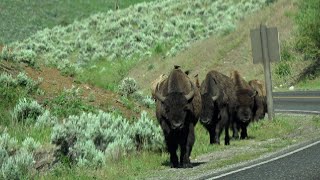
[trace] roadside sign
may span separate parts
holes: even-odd
[[[264,25],[261,24],[260,27],[261,28],[250,30],[251,42],[253,61],[254,64],[262,63],[264,68],[265,84],[267,95],[268,118],[271,120],[274,118],[274,110],[273,105],[271,71],[270,63],[271,61],[275,62],[280,61],[280,56],[279,35],[277,30],[278,29],[274,27],[272,28],[268,28]]]
[[[280,55],[279,36],[278,31],[276,27],[271,27],[273,28],[266,28],[267,38],[267,45],[269,60],[272,62],[276,62],[280,61]],[[256,29],[250,30],[251,42],[252,51],[253,61],[254,64],[263,63],[263,59],[262,40],[260,28],[258,29]]]

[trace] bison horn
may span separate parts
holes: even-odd
[[[252,96],[249,96],[252,98],[256,96],[257,95],[257,91],[255,89]]]
[[[217,100],[220,94],[219,90],[218,93],[214,96],[212,96],[212,100],[215,101]]]
[[[157,92],[155,94],[156,99],[161,100],[159,101],[164,102],[166,98],[166,97],[163,96]]]
[[[189,94],[185,95],[185,97],[187,100],[188,102],[192,97],[193,99],[193,97],[195,93],[193,84],[191,83],[192,90]]]

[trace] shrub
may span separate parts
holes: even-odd
[[[36,60],[35,62],[36,56],[36,52],[32,50],[28,49],[24,49],[17,51],[13,51],[13,60],[19,62],[23,62],[31,66],[35,66]]]
[[[320,16],[319,9],[320,5],[320,1],[318,0],[303,0],[299,1],[299,11],[295,19],[298,25],[298,33],[296,45],[297,49],[305,53],[307,59],[318,59],[320,56],[320,22],[319,20]]]
[[[37,101],[24,98],[22,99],[20,99],[16,106],[14,108],[12,116],[14,120],[15,120],[18,122],[28,123],[33,122],[31,123],[35,122],[38,117],[44,113],[44,108],[40,105],[37,102]]]
[[[128,96],[132,94],[138,90],[138,87],[136,82],[135,79],[128,77],[124,78],[121,82],[121,83],[118,88],[119,94],[124,96]]]
[[[46,110],[45,111],[42,115],[38,116],[37,121],[36,119],[35,127],[41,127],[52,126],[56,123],[58,122],[58,118],[54,116],[51,115],[50,111]]]
[[[75,76],[78,71],[79,71],[77,67],[73,64],[68,61],[69,60],[64,59],[60,61],[59,60],[57,68],[61,71],[62,75],[74,77],[72,76]]]
[[[0,76],[0,85],[1,83],[0,90],[0,94],[1,98],[9,102],[15,102],[16,100],[19,96],[23,96],[23,94],[27,95],[28,93],[39,92],[39,84],[40,84],[42,80],[40,78],[38,81],[34,81],[30,78],[24,73],[20,72],[15,79],[12,75],[7,73],[2,73]]]
[[[82,93],[80,88],[73,87],[70,89],[65,89],[56,97],[49,101],[45,102],[45,105],[49,106],[51,110],[52,115],[59,117],[66,117],[70,115],[77,115],[83,112],[93,112],[94,108],[90,105],[86,105],[84,102],[81,98],[81,93]]]
[[[143,111],[140,118],[134,125],[132,128],[132,133],[137,149],[158,150],[159,150],[163,149],[164,145],[163,143],[164,141],[161,128],[157,125],[155,125],[153,121],[148,117],[146,112],[144,111]]]
[[[95,157],[93,156],[86,156],[86,153],[93,152],[93,150],[83,150],[79,143],[86,143],[87,148],[93,148],[88,141],[94,142],[95,148],[100,150],[104,152],[108,145],[113,142],[118,140],[129,131],[129,126],[128,122],[121,117],[106,113],[100,111],[98,114],[87,113],[83,113],[79,116],[70,116],[64,120],[65,124],[58,124],[53,127],[53,131],[51,137],[52,142],[60,147],[58,153],[69,158],[70,162],[77,162],[80,158],[83,162],[85,159],[91,162]],[[97,155],[99,154],[93,153],[91,155]],[[126,144],[129,147],[133,145]]]
[[[291,68],[289,64],[286,62],[281,62],[276,66],[275,73],[281,77],[285,77],[286,76],[291,75],[292,71],[291,73]]]
[[[17,86],[17,81],[16,79],[12,77],[12,75],[5,72],[1,74],[0,77],[0,82],[1,86],[7,87],[11,86],[13,87]]]
[[[9,46],[4,46],[2,50],[0,55],[0,59],[6,60],[9,61],[7,60],[12,60],[12,54],[9,48],[7,47]]]
[[[34,163],[33,155],[26,151],[19,151],[15,156],[11,156],[8,158],[6,160],[2,165],[1,169],[3,178],[6,179],[10,180],[15,179],[19,179],[26,178],[28,174],[32,168]]]
[[[16,79],[17,79],[18,86],[19,85],[26,88],[27,91],[31,93],[32,92],[36,92],[38,90],[39,86],[42,81],[43,80],[39,78],[38,81],[35,81],[29,77],[23,72],[21,72],[17,75]]]
[[[22,142],[22,146],[20,148],[18,145],[18,141],[14,138],[10,137],[10,135],[5,132],[0,136],[0,172],[0,179],[22,179],[27,178],[29,174],[34,168],[33,166],[35,162],[33,157],[33,153],[35,149],[39,147],[40,145],[39,143],[34,141],[32,138],[28,137]]]
[[[281,61],[290,61],[294,60],[294,57],[292,53],[290,48],[293,47],[289,45],[288,42],[284,41],[283,45],[282,43],[281,56]]]
[[[130,125],[128,121],[120,116],[117,116],[113,114],[100,111],[98,114],[88,113],[84,113],[78,116],[70,116],[64,120],[64,124],[56,124],[53,128],[51,136],[51,141],[59,147],[57,153],[61,157],[67,157],[68,162],[75,163],[81,166],[83,165],[100,166],[105,163],[105,158],[117,159],[128,153],[137,149],[157,150],[161,148],[163,143],[162,134],[160,128],[152,123],[152,121],[143,113],[137,123]]]
[[[59,59],[66,59],[71,58],[76,60],[77,66],[106,57],[110,60],[117,60],[140,59],[148,57],[153,53],[173,56],[178,52],[187,48],[193,42],[207,37],[214,34],[226,34],[234,30],[236,21],[268,4],[271,0],[241,0],[237,1],[211,0],[196,1],[192,0],[178,1],[166,0],[152,3],[141,3],[119,11],[110,11],[106,13],[99,13],[81,21],[76,21],[72,24],[63,27],[59,26],[52,29],[46,29],[39,31],[34,35],[20,43],[11,44],[10,46],[15,54],[16,59],[19,59],[31,61],[34,57],[33,53],[41,57],[53,64],[59,63]],[[220,29],[224,32],[219,33]]]

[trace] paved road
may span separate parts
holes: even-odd
[[[273,92],[274,106],[275,112],[284,112],[299,113],[302,111],[306,113],[319,114],[320,114],[320,91],[290,91],[288,92]]]
[[[240,167],[234,168],[215,174],[210,175],[200,179],[206,179],[249,180],[293,180],[297,179],[306,180],[320,180],[320,140],[308,144],[304,144],[296,148],[263,160],[260,160]],[[306,92],[300,91],[291,91],[289,92],[274,92],[273,95],[275,112],[307,113],[316,114],[320,114],[320,91],[310,91]]]
[[[319,140],[308,145],[304,145],[298,148],[277,156],[271,159],[262,160],[262,162],[255,163],[244,167],[235,169],[208,177],[203,179],[236,180],[320,180],[320,142]]]

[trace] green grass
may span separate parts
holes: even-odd
[[[17,0],[0,0],[0,15],[1,19],[0,24],[0,44],[7,44],[11,42],[25,39],[39,30],[46,28],[51,28],[58,25],[64,26],[72,23],[75,19],[80,20],[98,12],[106,12],[111,9],[114,10],[115,5],[113,0],[92,0],[88,1],[80,0],[76,1],[68,0],[45,1],[39,0],[25,1]],[[149,2],[154,0],[120,0],[120,8],[125,8],[131,5],[142,2]]]
[[[210,152],[211,156],[216,156],[216,160],[203,164],[203,170],[212,170],[224,167],[233,164],[257,158],[267,153],[273,152],[291,145],[319,136],[320,120],[320,116],[298,116],[278,115],[274,121],[263,120],[257,123],[250,125],[248,131],[249,139],[245,140],[232,140],[230,146],[218,145],[209,145],[209,135],[199,123],[196,128],[196,141],[191,156],[192,161]],[[106,166],[99,169],[85,168],[87,169],[80,169],[74,166],[70,168],[62,165],[45,175],[40,175],[38,179],[54,179],[62,177],[66,179],[71,179],[75,178],[80,179],[92,178],[103,179],[143,179],[147,177],[161,177],[163,178],[178,177],[182,170],[167,172],[171,168],[168,166],[169,156],[167,153],[144,152],[132,154],[113,160],[108,160]],[[222,145],[224,136],[222,134],[221,139]]]
[[[311,80],[304,80],[298,83],[296,86],[298,89],[309,90],[320,90],[320,77],[316,77],[318,78],[315,78]]]
[[[31,137],[36,141],[42,144],[42,145],[50,143],[51,134],[51,130],[53,130],[49,127],[45,127],[37,128],[33,126],[29,125],[24,125],[17,123],[12,123],[8,126],[7,127],[7,131],[11,136],[12,137],[16,138],[19,142],[21,142],[27,137]]]
[[[116,91],[121,80],[127,76],[128,72],[133,66],[137,65],[137,61],[135,60],[124,60],[114,61],[100,60],[100,61],[92,63],[87,66],[87,68],[83,68],[83,72],[82,72],[76,76],[77,81],[88,83],[99,87],[102,88],[111,90]]]

